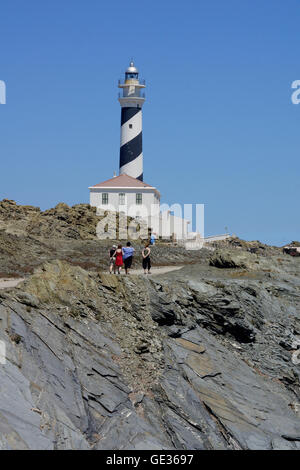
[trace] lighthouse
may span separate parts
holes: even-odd
[[[143,182],[143,163],[142,140],[142,107],[145,101],[145,94],[141,92],[145,87],[145,83],[139,80],[139,74],[138,70],[135,66],[133,61],[131,61],[129,67],[126,69],[124,82],[119,81],[119,88],[123,89],[119,96],[119,100],[121,107],[121,127],[120,150],[120,154],[119,175],[125,174]]]
[[[179,239],[186,237],[188,223],[185,219],[173,215],[169,209],[161,212],[160,199],[160,193],[156,187],[146,183],[143,179],[142,119],[142,108],[145,101],[144,89],[146,84],[139,79],[139,72],[132,60],[125,72],[124,81],[119,81],[118,87],[122,90],[119,94],[119,100],[121,107],[121,129],[119,175],[111,178],[89,187],[90,193],[90,205],[98,208],[100,216],[109,212],[114,213],[125,214],[129,217],[145,223],[151,233],[167,238],[172,234]]]

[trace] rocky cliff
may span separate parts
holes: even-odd
[[[228,246],[204,255],[195,255],[196,264],[187,265],[178,271],[152,277],[132,275],[119,277],[75,266],[61,259],[40,261],[40,266],[15,289],[0,290],[0,340],[5,341],[7,361],[0,368],[0,448],[5,449],[300,449],[300,408],[298,347],[300,335],[300,298],[299,259],[278,253],[267,256]]]
[[[108,252],[113,242],[117,244],[117,240],[98,240],[96,232],[97,224],[103,219],[96,214],[96,209],[86,204],[80,204],[70,207],[66,204],[60,203],[54,208],[42,212],[38,207],[17,205],[14,201],[6,199],[0,202],[0,277],[18,277],[33,273],[34,269],[44,262],[58,259],[94,272],[99,268],[107,270]],[[166,244],[158,244],[152,255],[155,265],[164,265],[200,262],[208,257],[206,251],[198,251],[191,254],[178,246],[170,246]],[[136,263],[141,264],[141,255],[142,245],[140,240],[136,240],[134,244],[136,251]]]

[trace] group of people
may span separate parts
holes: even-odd
[[[120,244],[117,246],[113,245],[109,252],[110,262],[109,272],[116,274],[116,271],[119,275],[121,273],[121,269],[124,264],[125,272],[128,275],[132,265],[133,257],[136,250],[131,246],[131,242],[128,241],[125,247]],[[150,255],[151,253],[150,242],[147,242],[144,247],[142,251],[142,266],[144,270],[144,274],[149,274],[151,270],[151,262]]]

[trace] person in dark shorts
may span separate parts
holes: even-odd
[[[144,274],[150,274],[151,266],[151,262],[150,255],[151,253],[150,244],[151,243],[147,242],[142,252],[142,257],[143,257],[142,261],[142,265],[144,270]]]
[[[122,252],[123,250],[123,258],[125,270],[126,275],[127,274],[129,274],[129,269],[130,269],[132,265],[133,257],[135,251],[133,247],[131,246],[131,242],[127,242],[126,247],[123,247]]]
[[[116,273],[116,263],[115,265],[116,259],[116,251],[117,247],[116,245],[112,245],[112,247],[109,252],[110,262],[109,271],[111,275],[113,270],[114,274]]]

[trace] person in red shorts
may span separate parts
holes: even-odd
[[[116,259],[115,264],[118,270],[118,274],[120,274],[122,266],[123,266],[123,257],[122,246],[123,245],[119,244],[117,249],[115,253]]]

